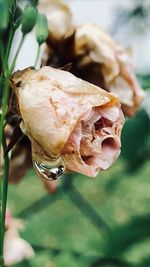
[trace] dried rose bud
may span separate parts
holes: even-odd
[[[28,33],[32,30],[35,25],[37,17],[37,8],[33,6],[27,5],[24,10],[22,17],[22,22],[21,29],[23,33],[23,34],[27,34]]]
[[[99,27],[94,24],[89,24],[77,28],[75,33],[74,46],[73,60],[75,60],[74,68],[72,72],[78,76],[103,88],[110,92],[115,93],[119,97],[122,104],[122,109],[126,115],[131,116],[135,113],[144,97],[144,92],[140,87],[138,83],[134,74],[133,69],[131,62],[131,55],[128,50],[120,46],[113,41],[110,36]]]
[[[49,35],[50,42],[57,42],[63,39],[67,33],[68,32],[70,32],[70,30],[72,27],[72,16],[71,12],[69,8],[63,1],[59,0],[43,0],[39,5],[38,9],[47,16],[48,21],[48,25]]]
[[[43,176],[49,171],[47,166],[50,166],[58,161],[64,163],[67,170],[81,173],[90,176],[96,176],[100,170],[105,170],[110,167],[119,154],[120,150],[120,135],[124,120],[118,99],[113,95],[108,93],[100,88],[78,78],[68,72],[48,67],[44,67],[39,70],[35,70],[30,68],[14,73],[11,80],[13,85],[12,92],[14,101],[14,93],[16,97],[16,110],[22,118],[21,127],[22,131],[28,136],[31,141],[32,147],[32,156],[37,168],[43,167]],[[58,175],[63,171],[63,166],[58,170],[54,169],[52,173],[59,172]]]

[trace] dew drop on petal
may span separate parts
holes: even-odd
[[[42,178],[50,181],[55,180],[59,178],[63,175],[65,171],[65,167],[63,163],[62,162],[58,165],[51,165],[51,166],[44,164],[37,162],[39,161],[35,161],[33,162],[34,166],[34,167],[36,171]]]

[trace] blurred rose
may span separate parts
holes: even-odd
[[[125,114],[130,116],[134,114],[144,97],[144,92],[140,87],[138,83],[134,74],[133,69],[131,62],[131,54],[129,49],[125,49],[113,41],[110,36],[99,27],[94,24],[88,24],[77,28],[75,34],[74,44],[73,61],[75,62],[73,71],[76,75],[80,76],[88,81],[100,86],[110,92],[115,93],[119,97],[122,104],[122,108]]]
[[[58,42],[65,38],[65,37],[72,29],[72,16],[71,12],[69,8],[65,3],[64,1],[58,0],[42,0],[39,5],[38,7],[40,11],[40,12],[44,13],[47,17],[48,21],[49,32],[49,36],[48,41],[50,41],[50,43]]]
[[[32,145],[32,156],[34,161],[48,165],[55,161],[61,156],[68,170],[82,173],[89,176],[96,176],[100,170],[104,170],[110,167],[119,154],[120,148],[120,134],[124,119],[120,109],[120,105],[117,98],[98,87],[80,79],[68,72],[48,67],[44,67],[38,71],[30,68],[15,73],[11,79],[13,86],[12,95],[16,94],[16,107],[18,114],[22,117],[21,128],[24,133],[30,138]]]
[[[43,61],[44,65],[50,65],[56,67],[61,67],[71,61],[72,65],[71,72],[78,77],[90,82],[108,91],[116,94],[119,98],[122,104],[122,109],[125,115],[129,116],[133,116],[139,107],[144,97],[144,93],[142,89],[137,82],[136,77],[133,71],[133,67],[131,61],[131,53],[130,49],[125,49],[113,41],[113,39],[105,32],[101,28],[94,24],[88,24],[76,28],[75,32],[68,38],[67,42],[61,44],[61,50],[56,41],[54,46],[50,41],[51,37],[49,37],[48,45],[45,49],[43,56]]]
[[[30,258],[34,256],[34,252],[31,246],[25,240],[21,238],[18,231],[23,228],[23,225],[21,221],[17,219],[12,218],[10,211],[7,208],[6,215],[6,229],[7,229],[5,233],[4,252],[4,260],[6,265],[11,265],[19,262],[23,260],[24,259]]]

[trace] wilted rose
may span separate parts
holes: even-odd
[[[75,33],[74,44],[74,48],[73,52],[72,61],[76,63],[73,66],[73,72],[78,76],[95,84],[100,86],[110,92],[115,93],[119,97],[122,104],[122,108],[125,114],[129,116],[133,115],[139,106],[144,97],[144,92],[140,87],[138,83],[134,74],[133,69],[131,62],[131,54],[128,49],[125,49],[119,45],[114,42],[110,36],[99,27],[94,24],[88,24],[77,28]]]
[[[100,170],[104,170],[110,167],[119,154],[120,150],[120,135],[124,120],[118,99],[113,95],[108,93],[100,88],[78,78],[68,72],[48,67],[44,67],[39,70],[35,70],[30,68],[15,73],[12,78],[13,89],[12,90],[13,100],[15,94],[16,100],[16,110],[21,117],[22,121],[20,126],[23,132],[28,136],[31,141],[32,147],[32,156],[34,161],[48,165],[55,161],[60,157],[65,164],[67,170],[81,173],[90,176],[96,176]]]

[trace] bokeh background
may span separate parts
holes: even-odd
[[[109,267],[113,266],[126,267],[130,266],[137,267],[150,267],[150,152],[150,54],[149,50],[150,44],[150,1],[122,0],[65,0],[71,8],[76,26],[77,25],[94,22],[101,26],[111,34],[113,38],[125,46],[132,48],[135,70],[140,83],[147,93],[147,96],[140,109],[134,118],[128,119],[127,117],[122,136],[122,152],[120,157],[110,170],[99,174],[97,178],[90,178],[77,174],[64,175],[58,182],[58,186],[57,191],[47,194],[38,178],[33,170],[29,170],[25,177],[19,184],[9,185],[9,199],[8,204],[13,216],[24,220],[25,228],[20,235],[31,244],[35,251],[36,255],[31,260],[22,262],[14,267],[97,267],[95,266]],[[34,33],[31,33],[27,38],[17,62],[16,70],[32,65],[35,59],[37,48]],[[13,48],[15,50],[20,37],[18,30]]]

